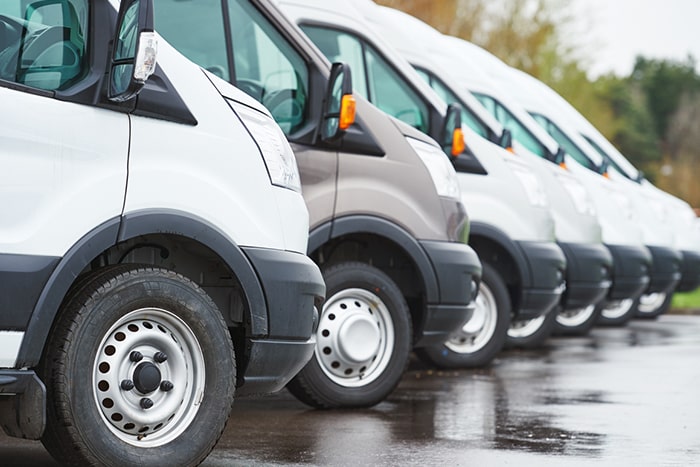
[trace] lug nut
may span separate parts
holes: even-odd
[[[153,401],[149,398],[142,398],[140,401],[140,406],[144,409],[150,409],[154,405]]]
[[[160,389],[165,392],[167,392],[173,389],[174,386],[172,382],[165,380],[163,381],[162,381],[160,385]]]
[[[141,352],[137,351],[132,351],[129,357],[132,362],[138,362],[142,360],[143,358],[143,356]]]
[[[135,386],[133,381],[128,379],[124,379],[126,380],[122,380],[120,386],[122,390],[129,391],[133,389],[134,387]]]
[[[166,361],[167,359],[167,354],[166,354],[163,352],[157,352],[154,356],[153,358],[155,362],[160,363],[162,363]]]

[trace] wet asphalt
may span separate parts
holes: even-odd
[[[442,465],[513,465],[522,466],[635,465],[700,465],[700,316],[666,315],[655,321],[635,321],[623,328],[596,328],[589,336],[576,338],[552,338],[541,351],[505,351],[489,368],[477,370],[439,371],[413,361],[399,386],[386,401],[371,409],[319,411],[305,407],[285,391],[272,396],[236,401],[226,432],[204,466],[255,465]],[[0,434],[0,464],[22,466],[55,465],[40,443],[12,439]]]

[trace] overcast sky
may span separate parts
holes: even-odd
[[[580,21],[577,21],[570,37],[574,45],[580,46],[582,54],[589,60],[589,75],[593,77],[609,72],[625,77],[631,72],[636,54],[654,58],[670,58],[682,60],[690,53],[700,62],[700,0],[574,0],[575,9],[579,12]],[[696,67],[700,73],[700,64]]]

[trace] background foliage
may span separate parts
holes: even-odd
[[[585,57],[565,39],[570,25],[582,20],[571,15],[570,0],[377,0],[377,3],[400,9],[421,19],[444,33],[460,37],[483,47],[509,64],[536,77],[555,89],[585,116],[638,168],[659,187],[689,202],[692,206],[700,207],[700,184],[696,183],[695,168],[700,158],[700,80],[693,56],[681,62],[638,57],[630,76],[603,75],[592,79],[587,74]]]

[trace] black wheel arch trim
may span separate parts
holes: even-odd
[[[154,210],[146,209],[110,219],[87,234],[71,247],[56,267],[47,282],[33,310],[17,360],[18,367],[33,367],[38,363],[51,327],[64,297],[75,280],[90,262],[101,253],[120,242],[142,235],[161,233],[179,235],[199,242],[214,251],[234,271],[244,291],[251,315],[255,314],[254,310],[264,310],[264,316],[250,316],[251,334],[259,336],[267,335],[268,329],[267,302],[259,280],[254,268],[239,246],[206,220],[185,212],[170,210]]]
[[[526,287],[532,283],[532,279],[527,259],[521,248],[518,246],[517,242],[500,229],[492,225],[477,221],[470,221],[470,246],[472,238],[477,236],[487,238],[501,247],[509,254],[517,266],[518,272],[522,287]]]
[[[322,228],[314,228],[314,233],[318,231],[318,235],[314,237],[314,244],[317,248],[322,245],[321,236],[326,234],[325,229],[329,227],[330,231],[328,239],[335,239],[344,235],[364,233],[374,234],[392,241],[400,247],[415,264],[425,289],[427,303],[437,303],[440,299],[439,286],[436,273],[428,255],[417,239],[405,229],[386,219],[368,215],[350,215],[336,219]],[[312,243],[310,236],[309,251],[313,251],[311,247]]]

